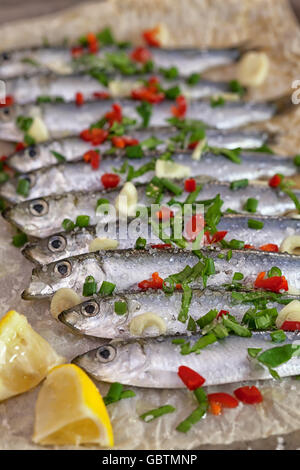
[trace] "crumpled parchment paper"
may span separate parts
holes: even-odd
[[[291,92],[291,82],[300,77],[300,32],[297,22],[284,0],[186,0],[107,0],[82,5],[53,15],[6,24],[1,27],[1,50],[40,44],[46,36],[50,43],[59,43],[67,37],[74,41],[79,35],[110,25],[119,40],[129,39],[139,43],[141,31],[160,22],[165,23],[171,32],[174,45],[221,47],[244,43],[265,49],[271,60],[271,71],[265,84],[249,93],[251,98],[259,99],[274,98]],[[115,449],[193,449],[205,445],[222,446],[239,441],[249,441],[300,429],[300,383],[293,379],[285,379],[278,383],[273,380],[260,382],[259,386],[264,396],[264,402],[257,406],[239,405],[237,409],[227,410],[219,417],[209,415],[199,423],[186,435],[176,432],[175,427],[195,406],[192,396],[185,390],[176,391],[136,390],[137,397],[108,406],[115,435]],[[73,334],[50,316],[48,301],[27,302],[20,299],[20,294],[29,282],[32,266],[10,242],[14,230],[3,220],[0,226],[0,317],[9,309],[15,309],[27,316],[30,323],[67,360],[99,344],[98,340],[84,338]],[[40,448],[31,442],[33,427],[35,402],[39,387],[29,392],[0,403],[0,449],[31,449]],[[300,114],[299,107],[295,106],[292,112],[285,116],[277,117],[262,127],[281,135],[274,149],[283,154],[294,154],[299,152],[299,134]],[[138,419],[140,413],[167,403],[175,405],[177,412],[147,424]],[[208,72],[206,76],[213,78],[234,78],[235,66],[229,66],[225,70]],[[220,386],[221,391],[233,391],[239,384]],[[0,154],[7,153],[11,147],[0,143]],[[97,384],[104,395],[108,388],[106,384]],[[216,391],[218,387],[210,387],[209,392]]]

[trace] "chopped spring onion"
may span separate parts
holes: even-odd
[[[18,182],[16,192],[21,195],[25,197],[26,197],[29,195],[30,189],[30,182],[26,179],[20,179]]]
[[[214,310],[211,310],[206,314],[202,317],[198,319],[196,323],[198,324],[201,329],[202,329],[209,324],[217,317],[218,312],[216,309],[212,309]]]
[[[123,314],[127,313],[128,308],[127,307],[127,303],[124,301],[116,301],[114,304],[114,309],[115,313],[119,315],[123,315]]]
[[[22,247],[28,240],[27,235],[25,233],[19,232],[21,233],[18,233],[14,236],[13,236],[12,240],[12,244],[16,247]]]
[[[164,187],[177,196],[181,195],[183,191],[183,189],[179,186],[174,183],[170,180],[165,178],[161,178],[161,182]]]
[[[150,103],[143,101],[136,109],[138,114],[141,116],[142,120],[142,127],[148,127],[152,113],[152,106]]]
[[[264,222],[262,221],[252,219],[248,219],[248,228],[254,229],[257,230],[261,230],[264,226]]]
[[[100,296],[101,295],[111,295],[113,292],[116,286],[112,283],[107,281],[103,281],[99,291]]]
[[[72,230],[76,227],[75,226],[74,222],[70,219],[67,218],[63,220],[62,225],[63,229],[67,232],[71,231]]]
[[[197,407],[186,419],[179,424],[176,428],[177,431],[185,433],[189,431],[193,424],[196,424],[206,413],[208,408],[208,404],[207,403],[203,403]]]
[[[192,299],[192,290],[190,286],[186,284],[182,285],[183,292],[182,297],[181,308],[178,316],[178,320],[184,323],[185,323],[188,317],[188,313],[190,304]]]
[[[135,249],[144,249],[146,245],[146,239],[141,237],[137,237],[139,238],[137,239],[135,245]]]
[[[242,180],[237,180],[232,182],[230,185],[230,189],[232,190],[236,190],[241,189],[247,187],[249,183],[248,179],[240,179]]]
[[[134,392],[130,390],[123,390],[123,385],[117,382],[116,382],[111,385],[107,394],[103,399],[104,402],[106,406],[113,403],[120,401],[122,399],[128,398],[136,396],[135,392]]]
[[[254,198],[248,198],[244,206],[244,210],[246,210],[248,212],[255,213],[257,209],[258,204],[258,200]]]
[[[84,283],[83,288],[83,296],[86,297],[92,296],[93,294],[97,293],[97,284],[93,276],[87,276]]]
[[[83,228],[88,226],[90,221],[90,216],[86,215],[78,215],[76,219],[76,226]]]
[[[270,333],[271,341],[275,343],[280,343],[285,341],[286,337],[286,335],[283,330],[277,330],[275,331]]]
[[[143,157],[144,153],[143,152],[142,146],[139,144],[135,145],[127,146],[125,150],[125,153],[128,158],[134,158],[138,159]]]
[[[197,84],[201,78],[201,75],[198,73],[192,73],[191,76],[190,74],[186,80],[187,84],[191,85],[192,86]]]
[[[282,276],[282,274],[281,270],[277,267],[275,267],[277,266],[273,267],[268,271],[267,276],[269,278],[275,276]]]
[[[222,320],[223,320],[224,325],[238,336],[245,337],[251,337],[252,335],[251,331],[247,328],[241,325],[237,322],[224,316],[223,316]]]
[[[56,158],[59,163],[64,163],[66,161],[66,157],[65,157],[61,154],[55,151],[51,151],[51,152],[55,158]]]
[[[176,411],[176,410],[173,406],[169,405],[165,405],[155,409],[153,409],[140,415],[140,417],[143,421],[148,422],[150,422],[157,418],[169,413]]]

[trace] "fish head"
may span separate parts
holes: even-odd
[[[35,263],[43,265],[51,263],[57,261],[57,260],[66,258],[70,256],[68,248],[68,244],[70,243],[70,238],[69,234],[65,233],[59,233],[46,238],[36,241],[32,243],[28,244],[23,248],[22,253],[26,258]]]
[[[50,165],[53,161],[53,155],[51,159],[51,155],[48,147],[45,143],[44,145],[31,145],[11,155],[7,160],[8,165],[17,171],[22,172],[29,172],[35,170],[40,169],[42,165]]]
[[[18,106],[4,106],[0,108],[0,139],[8,141],[19,141],[23,140],[23,134],[18,128],[16,122],[18,114],[19,108]]]
[[[63,312],[58,317],[60,321],[80,333],[85,335],[89,335],[104,338],[110,338],[121,337],[126,331],[125,326],[128,320],[128,311],[122,315],[115,313],[115,302],[119,301],[126,302],[125,296],[120,295],[114,295],[114,297],[109,296],[105,297],[94,297]]]
[[[147,368],[147,357],[144,351],[143,345],[143,341],[125,342],[117,340],[112,341],[104,344],[97,348],[87,352],[74,358],[71,362],[76,364],[97,380],[111,383],[117,381],[124,384],[136,385],[141,374],[143,374]]]
[[[37,181],[36,175],[33,173],[25,173],[21,174],[14,178],[11,178],[4,183],[0,187],[0,196],[11,203],[15,204],[16,203],[23,202],[31,198],[27,196],[24,196],[18,192],[18,185],[21,180],[26,180],[29,184],[29,195],[30,197],[30,192],[34,187]]]
[[[60,202],[59,198],[40,198],[22,202],[12,207],[6,209],[3,213],[4,218],[30,236],[37,237],[46,237],[53,231],[52,227],[57,227],[58,223],[58,215],[61,212],[59,206]],[[62,212],[62,222],[64,216]]]
[[[73,257],[60,260],[43,266],[39,266],[33,269],[30,283],[28,288],[22,293],[22,297],[27,300],[35,298],[39,298],[50,297],[58,290],[62,288],[70,288],[81,294],[86,277],[93,276],[98,285],[100,286],[106,277],[103,271],[95,253],[88,255]]]

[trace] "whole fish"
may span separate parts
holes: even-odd
[[[24,139],[24,132],[17,126],[17,118],[38,117],[43,123],[43,127],[47,129],[49,140],[79,134],[82,130],[91,126],[104,117],[106,113],[111,111],[114,101],[110,100],[95,101],[78,106],[73,103],[43,103],[39,105],[28,105],[22,106],[16,105],[0,108],[0,139],[7,141],[20,141]],[[278,109],[276,103],[232,102],[227,102],[222,106],[213,107],[208,101],[194,100],[187,105],[186,119],[200,120],[209,127],[225,130],[267,120],[276,114]],[[168,124],[167,119],[172,117],[171,109],[174,105],[174,101],[165,100],[153,106],[148,125],[160,127]],[[134,127],[140,127],[143,122],[138,110],[140,103],[134,100],[120,100],[123,116],[135,121]]]
[[[100,178],[107,173],[119,173],[121,185],[127,181],[127,172],[122,174],[120,171],[125,160],[123,156],[118,157],[107,155],[101,161],[98,169],[94,169],[82,160],[78,162],[57,165],[28,173],[22,174],[15,178],[9,180],[0,186],[0,196],[11,203],[17,203],[54,194],[56,195],[72,191],[96,191],[105,189]],[[205,153],[199,161],[191,158],[191,151],[179,151],[172,154],[172,161],[185,166],[193,177],[206,176],[222,181],[233,181],[241,179],[258,179],[264,177],[270,177],[277,173],[287,176],[291,176],[297,173],[297,169],[292,160],[276,155],[246,152],[240,155],[241,163],[237,164],[226,157],[209,152]],[[150,181],[156,173],[157,151],[153,152],[144,152],[144,157],[131,159],[129,163],[137,174],[131,179],[135,183],[145,183]],[[28,195],[19,194],[17,190],[20,179],[29,180],[30,188]],[[147,170],[140,175],[139,170],[143,169]]]
[[[76,94],[79,92],[83,94],[85,101],[95,100],[99,99],[98,93],[107,93],[115,98],[131,97],[131,92],[143,86],[152,77],[149,75],[135,75],[126,77],[112,76],[107,77],[107,85],[100,82],[96,79],[89,75],[80,74],[60,76],[53,74],[39,75],[28,77],[19,77],[14,79],[6,80],[6,94],[13,97],[14,103],[22,105],[38,101],[56,100],[58,99],[68,102],[75,101]],[[179,87],[181,93],[190,99],[195,99],[224,96],[230,99],[239,99],[238,95],[231,92],[229,84],[225,82],[215,82],[203,79],[193,85],[186,83],[183,78],[177,78],[171,81],[163,78],[163,76],[156,74],[160,85],[163,89],[167,90],[174,87]]]
[[[218,230],[228,232],[224,239],[228,241],[234,238],[242,241],[258,248],[271,242],[279,246],[285,238],[291,235],[300,235],[300,220],[286,217],[285,218],[275,217],[254,216],[256,220],[263,222],[263,228],[260,230],[253,230],[248,227],[248,222],[253,216],[248,216],[232,214],[223,215],[218,225]],[[44,239],[37,240],[26,245],[22,252],[25,257],[37,264],[48,264],[69,257],[87,253],[89,252],[89,247],[92,241],[99,236],[104,235],[97,231],[97,226],[94,225],[81,229],[77,227],[73,230],[69,232],[60,232]],[[131,237],[124,238],[119,236],[118,225],[116,225],[116,234],[111,237],[119,241],[118,249],[134,248],[136,240]],[[145,230],[142,235],[146,240],[147,244],[161,244],[160,240],[154,233],[150,236],[149,232]]]
[[[178,376],[178,366],[186,366],[196,371],[206,380],[205,385],[214,385],[244,381],[266,379],[272,378],[268,370],[250,361],[247,352],[248,348],[270,349],[273,345],[268,341],[270,337],[268,333],[257,332],[250,338],[231,336],[226,338],[203,349],[200,354],[181,355],[179,346],[172,344],[172,338],[165,338],[162,342],[160,338],[147,340],[143,339],[129,342],[114,340],[74,358],[72,362],[80,366],[96,380],[112,383],[119,382],[125,385],[154,388],[181,388],[186,387]],[[298,356],[293,358],[275,369],[281,377],[300,374],[300,360]],[[298,341],[298,335],[294,333],[289,333],[284,344],[289,344]]]
[[[80,160],[87,151],[95,148],[90,143],[83,140],[78,137],[68,137],[58,140],[56,140],[30,146],[13,154],[7,158],[6,163],[13,169],[21,173],[25,173],[45,167],[57,164],[58,160],[55,156],[55,152],[63,156],[66,162],[71,162]],[[253,149],[258,148],[267,142],[270,138],[267,133],[256,131],[245,131],[241,130],[233,131],[221,131],[207,128],[206,133],[207,145],[214,147],[233,149],[239,148],[246,149]],[[171,127],[161,128],[133,129],[130,133],[130,137],[138,140],[141,144],[148,139],[155,136],[159,140],[156,150],[159,152],[165,151],[170,141],[179,149],[181,144],[186,147],[188,143],[179,143],[171,139],[179,135],[180,131]],[[97,147],[102,154],[111,149],[111,143],[107,141]]]
[[[155,291],[151,290],[144,292],[129,292],[107,297],[95,296],[59,314],[59,320],[72,329],[84,335],[102,338],[117,339],[117,338],[125,340],[134,338],[163,336],[184,335],[188,334],[187,328],[188,323],[177,320],[181,308],[182,292],[176,291],[171,295],[167,295],[162,291]],[[206,289],[202,290],[194,289],[189,311],[195,322],[211,310],[226,310],[241,323],[244,315],[250,307],[247,303],[236,305],[232,299],[232,293],[220,290]],[[149,324],[142,332],[137,334],[131,331],[131,323],[133,319],[149,313],[153,314],[161,319],[165,326],[165,332],[161,333],[157,325]],[[115,313],[115,302],[124,302],[128,310],[122,315]],[[267,308],[275,308],[280,310],[284,307],[275,301],[268,302]]]
[[[62,230],[62,223],[64,219],[68,218],[74,221],[80,215],[89,215],[91,225],[110,220],[98,213],[96,215],[97,201],[102,198],[106,198],[113,206],[120,190],[111,190],[113,191],[87,193],[75,192],[26,201],[6,209],[3,213],[3,217],[28,235],[39,238],[45,238]],[[286,194],[272,189],[266,184],[250,184],[241,190],[233,191],[228,183],[206,182],[203,187],[197,199],[198,203],[214,198],[219,194],[224,203],[222,207],[223,212],[229,209],[239,212],[245,212],[244,206],[248,198],[257,198],[258,204],[256,215],[280,216],[295,209],[294,203]],[[147,198],[145,185],[137,185],[138,201],[139,206],[148,206],[153,203],[153,199]],[[161,201],[162,205],[167,204],[172,197],[170,193],[166,193]],[[185,202],[187,195],[184,191],[176,200],[180,202]],[[300,191],[296,190],[294,192],[299,199]],[[200,177],[197,181],[201,184],[203,181]]]
[[[23,49],[4,52],[0,53],[0,79],[6,79],[21,75],[31,76],[37,73],[53,71],[58,74],[69,74],[78,70],[89,69],[96,66],[105,68],[107,70],[111,69],[111,56],[106,54],[116,53],[122,55],[130,55],[133,48],[121,49],[114,47],[101,48],[96,55],[87,55],[79,60],[73,60],[70,49],[61,47],[41,47],[39,48]],[[163,68],[177,67],[179,74],[187,76],[193,73],[198,73],[217,66],[226,65],[234,62],[240,57],[241,49],[235,48],[205,50],[188,48],[173,49],[155,48],[147,48],[151,54],[154,67],[156,71]]]
[[[192,251],[179,251],[175,249],[157,250],[119,250],[95,252],[65,259],[46,265],[37,267],[33,269],[31,281],[29,287],[23,292],[22,296],[25,300],[52,296],[59,289],[65,287],[71,288],[81,295],[83,285],[87,276],[93,276],[100,287],[104,280],[114,283],[116,287],[116,292],[132,289],[139,290],[138,285],[141,281],[151,279],[153,272],[158,272],[161,278],[180,272],[185,265],[195,266],[199,260]],[[269,253],[258,251],[245,252],[239,250],[232,252],[232,258],[228,261],[224,252],[225,258],[219,258],[220,250],[202,250],[202,254],[213,259],[216,273],[208,278],[207,286],[212,287],[230,283],[235,272],[242,272],[244,276],[243,285],[252,287],[257,276],[262,270],[267,271],[275,266],[279,268],[288,281],[289,289],[300,289],[300,282],[299,261],[297,255],[291,255],[280,253]],[[195,281],[195,287],[202,287],[202,277]]]

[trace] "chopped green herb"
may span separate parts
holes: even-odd
[[[277,266],[273,267],[267,272],[267,276],[268,278],[276,276],[282,276],[282,274],[281,270],[277,267],[275,267]]]
[[[9,178],[9,176],[6,172],[2,171],[0,173],[0,184],[2,184],[6,182]]]
[[[229,82],[229,87],[230,91],[234,93],[238,93],[241,97],[242,96],[244,95],[246,90],[245,89],[240,83],[238,80],[234,79]]]
[[[13,236],[12,240],[12,244],[16,247],[22,247],[28,240],[27,235],[24,233],[20,232]]]
[[[254,198],[248,198],[244,206],[244,210],[248,211],[246,212],[254,213],[256,212],[258,204],[258,200]]]
[[[74,229],[75,227],[75,225],[73,221],[67,218],[63,220],[62,225],[63,229],[67,232],[68,232]]]
[[[169,405],[165,405],[155,409],[154,409],[144,413],[141,415],[140,416],[141,419],[146,422],[150,422],[157,418],[169,413],[176,411],[176,410],[173,406]]]
[[[159,72],[168,80],[172,80],[177,78],[179,74],[177,67],[173,66],[169,68],[159,68]]]
[[[251,331],[247,328],[241,325],[236,321],[224,316],[222,317],[223,323],[230,331],[231,331],[237,335],[243,337],[251,337],[252,335]]]
[[[232,182],[230,185],[230,189],[232,190],[236,190],[241,189],[247,187],[249,183],[248,179],[240,179],[242,180],[237,180]]]
[[[56,158],[59,163],[64,163],[66,161],[66,157],[65,157],[61,154],[55,151],[51,151],[51,152],[55,158]]]
[[[137,239],[135,245],[135,249],[144,249],[146,245],[146,239],[141,237],[137,237],[139,238]]]
[[[113,292],[116,286],[116,285],[112,283],[107,281],[103,281],[100,288],[99,293],[101,295],[111,295]]]
[[[150,103],[143,101],[136,109],[138,114],[141,116],[142,120],[142,127],[146,128],[147,127],[148,127],[152,113],[152,106]]]
[[[248,228],[254,229],[257,230],[261,230],[264,226],[264,222],[262,221],[252,219],[248,219]]]
[[[141,142],[141,144],[142,148],[146,148],[150,150],[154,150],[158,147],[157,146],[163,143],[163,141],[158,139],[154,136],[152,136]]]
[[[128,312],[127,303],[124,301],[116,301],[114,304],[114,310],[116,314],[121,315],[122,315]]]
[[[125,153],[128,158],[142,158],[144,154],[143,153],[142,145],[138,144],[137,145],[127,146],[125,150]]]
[[[213,98],[215,97],[211,98],[210,103],[212,108],[213,107],[224,106],[226,102],[227,101],[223,98],[225,97],[220,96],[215,98]]]
[[[123,390],[123,385],[119,383],[116,382],[111,385],[107,394],[103,399],[104,402],[106,406],[113,403],[120,401],[122,399],[130,398],[136,396],[135,392],[131,390]]]
[[[190,316],[189,317],[187,328],[188,331],[196,332],[197,326],[197,325],[194,319]]]
[[[197,407],[186,419],[179,424],[176,428],[177,431],[185,433],[189,431],[193,424],[196,424],[206,413],[208,408],[208,404],[207,403],[203,403]]]
[[[110,28],[108,27],[106,27],[96,35],[96,36],[99,41],[101,46],[106,46],[115,44],[116,41],[115,40],[112,33]]]
[[[23,178],[20,178],[18,182],[16,192],[24,197],[26,197],[29,195],[30,189],[30,183],[27,179]]]
[[[275,343],[280,343],[285,341],[286,337],[286,335],[283,330],[277,330],[275,331],[270,333],[271,341]]]
[[[299,154],[295,156],[293,161],[296,166],[300,166],[300,154]]]
[[[182,296],[181,308],[178,316],[178,320],[184,323],[185,323],[188,317],[188,313],[190,304],[192,299],[192,290],[190,286],[186,284],[182,284],[183,293]]]
[[[76,226],[83,228],[88,226],[90,221],[90,216],[86,215],[78,215],[76,219]]]
[[[182,194],[183,190],[181,187],[174,183],[170,180],[166,178],[161,178],[160,180],[163,186],[171,192],[177,196],[178,196]]]
[[[92,296],[92,295],[97,293],[97,284],[93,276],[87,276],[84,283],[83,287],[83,291],[82,295],[85,297],[87,297]]]
[[[198,73],[192,73],[191,76],[190,74],[186,80],[187,84],[191,85],[191,86],[195,85],[200,81],[201,77],[202,76]]]
[[[19,115],[17,118],[16,123],[18,128],[24,132],[27,132],[30,128],[33,122],[33,118]]]

